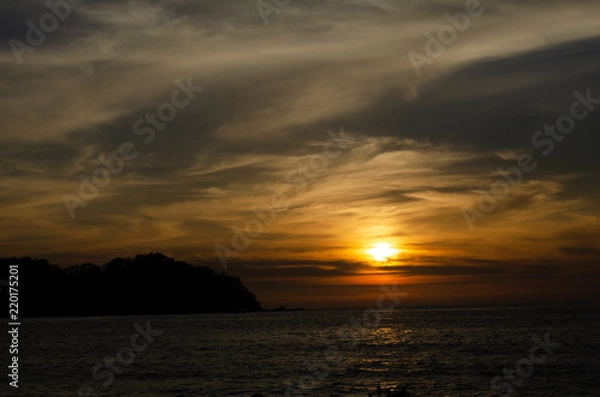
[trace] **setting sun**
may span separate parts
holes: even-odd
[[[367,252],[375,261],[382,262],[389,260],[393,256],[400,252],[396,249],[392,248],[390,244],[384,243],[377,243],[379,244],[374,244],[372,248],[368,249]]]

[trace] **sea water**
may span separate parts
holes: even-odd
[[[538,306],[532,307],[439,308],[404,308],[383,312],[362,309],[344,310],[319,310],[233,314],[24,319],[20,328],[19,371],[19,391],[14,393],[6,376],[1,395],[42,396],[144,396],[149,397],[250,396],[255,393],[271,396],[366,396],[379,385],[384,389],[399,385],[422,397],[527,396],[600,396],[600,307]],[[8,340],[5,334],[1,342],[7,346]]]

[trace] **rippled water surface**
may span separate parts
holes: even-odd
[[[600,396],[600,308],[553,307],[442,309],[402,309],[377,315],[363,310],[337,310],[177,316],[32,319],[24,321],[21,330],[21,373],[19,395],[34,396],[67,396],[88,395],[109,396],[249,396],[257,391],[267,396],[283,396],[287,389],[291,396],[365,396],[379,384],[383,387],[404,384],[419,396],[498,396],[504,394],[491,390],[491,380],[505,369],[514,369],[517,362],[522,362],[521,374],[531,370],[526,363],[536,335],[542,339],[548,334],[551,341],[561,344],[545,362],[533,365],[533,373],[524,379],[516,378],[512,396]],[[135,323],[145,327],[149,321],[151,328],[161,332],[146,349],[137,353],[131,349]],[[119,355],[120,359],[131,362],[127,367],[115,361],[116,369],[109,370],[103,360]],[[109,372],[114,373],[114,382],[109,382]],[[138,348],[143,340],[134,338]],[[92,373],[96,365],[96,379]]]

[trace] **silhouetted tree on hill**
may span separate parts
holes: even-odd
[[[238,278],[219,273],[207,267],[196,267],[181,261],[177,261],[158,253],[151,253],[147,255],[139,255],[134,258],[115,258],[102,267],[88,263],[63,269],[50,264],[45,259],[19,258],[0,259],[0,268],[6,280],[10,264],[19,264],[19,276],[20,316],[69,316],[92,315],[133,314],[158,314],[261,311],[262,309],[254,294],[249,291]]]

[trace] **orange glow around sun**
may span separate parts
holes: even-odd
[[[385,262],[387,261],[398,253],[399,253],[399,250],[392,248],[391,244],[385,243],[379,243],[372,245],[374,246],[366,251],[372,258],[374,260],[378,262]]]

